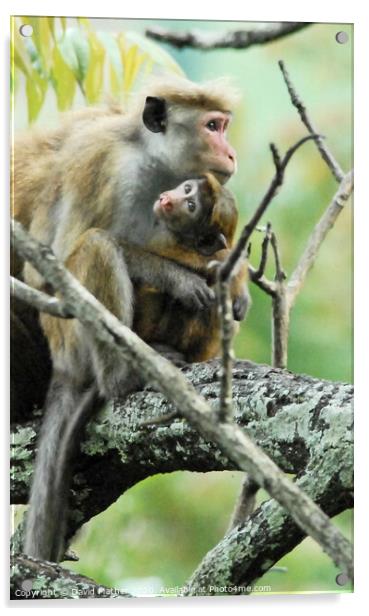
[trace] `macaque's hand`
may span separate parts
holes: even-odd
[[[215,300],[215,295],[214,290],[209,287],[205,279],[198,275],[190,272],[186,272],[187,275],[179,276],[173,288],[172,292],[173,296],[187,308],[197,311],[207,309]]]
[[[242,321],[245,317],[247,312],[250,305],[250,297],[248,293],[246,287],[243,292],[233,299],[233,316],[234,320],[238,321]]]

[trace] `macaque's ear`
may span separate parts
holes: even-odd
[[[205,256],[210,256],[220,250],[228,248],[227,242],[225,236],[221,233],[217,233],[219,234],[210,235],[203,238],[199,240],[198,246],[197,248],[200,253]]]
[[[166,103],[165,99],[157,97],[148,96],[146,99],[145,106],[143,113],[143,122],[147,129],[154,133],[165,132],[166,127],[167,123],[167,112]]]

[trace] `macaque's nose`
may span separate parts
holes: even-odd
[[[230,145],[228,148],[228,157],[236,166],[237,161],[237,157],[236,152]]]
[[[237,169],[237,157],[236,152],[232,147],[228,145],[227,151],[227,155],[229,162],[230,160],[230,165],[232,168],[232,173],[236,171]]]
[[[166,193],[164,193],[160,195],[159,199],[160,205],[164,210],[168,211],[172,210],[173,206],[172,202],[168,194]]]

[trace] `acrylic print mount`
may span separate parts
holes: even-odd
[[[321,592],[353,592],[352,537],[353,471],[351,319],[352,81],[353,26],[349,24],[170,21],[17,16],[12,18],[11,63],[12,112],[12,238],[11,371],[12,501],[11,595],[13,599],[225,595]]]

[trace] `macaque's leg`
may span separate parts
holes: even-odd
[[[119,393],[127,393],[132,387],[132,378],[128,378],[129,368],[119,355],[95,341],[93,334],[76,319],[66,320],[55,318],[45,314],[40,318],[49,341],[53,362],[53,372],[45,407],[45,415],[40,436],[26,522],[24,552],[33,557],[56,561],[63,560],[68,523],[68,501],[74,455],[80,442],[83,429],[94,413],[100,409],[105,400]],[[132,286],[118,247],[104,231],[90,230],[81,237],[66,262],[66,266],[87,289],[125,324],[130,326],[132,322]]]
[[[41,322],[48,339],[53,360],[54,373],[58,372],[64,375],[70,373],[73,379],[83,387],[94,381],[101,396],[107,398],[117,393],[124,380],[128,369],[121,357],[113,353],[102,344],[96,341],[92,333],[76,319],[70,320],[57,319],[48,315],[42,315]],[[126,325],[131,327],[133,315],[133,289],[121,251],[113,239],[104,231],[92,228],[81,236],[65,263],[69,271],[109,310]]]

